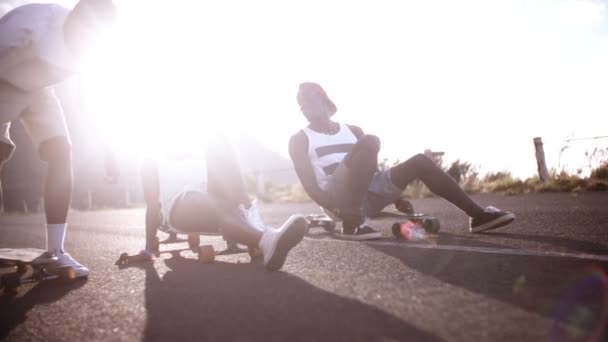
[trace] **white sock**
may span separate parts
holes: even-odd
[[[64,253],[64,243],[67,225],[67,222],[62,224],[47,224],[47,251],[48,251],[54,254]]]

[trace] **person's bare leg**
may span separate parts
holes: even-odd
[[[340,210],[347,210],[351,212],[360,212],[360,215],[344,219],[343,226],[346,230],[351,230],[361,225],[365,220],[363,213],[363,205],[365,197],[367,194],[369,185],[377,169],[377,158],[380,147],[380,141],[376,136],[370,135],[365,135],[356,143],[351,151],[344,158],[342,167],[346,166],[345,173],[339,176],[347,178],[343,185],[348,188],[340,191],[341,195],[338,201],[337,205]]]
[[[67,137],[56,137],[41,143],[39,151],[42,160],[48,162],[47,174],[44,197],[45,210],[47,221],[47,253],[56,256],[55,263],[57,267],[70,267],[77,278],[88,276],[89,270],[84,266],[73,259],[71,255],[65,252],[64,243],[67,227],[67,216],[71,200],[72,184],[72,171],[71,146]]]
[[[225,136],[218,134],[214,139],[213,143],[206,145],[207,176],[208,182],[208,190],[211,195],[221,200],[224,204],[237,207],[241,203],[247,208],[251,201],[248,195],[240,165],[237,158],[236,152],[231,144]]]
[[[4,161],[2,160],[0,160],[0,213],[2,213],[4,209],[3,204],[3,198],[2,183],[1,179],[2,169],[2,165]]]
[[[407,187],[407,185],[415,179],[420,179],[429,189],[433,193],[447,200],[458,207],[470,216],[475,217],[481,214],[484,210],[456,183],[452,177],[442,170],[431,160],[423,154],[418,154],[390,169],[391,180],[397,187],[403,190]]]
[[[71,146],[66,137],[56,137],[41,143],[39,151],[42,160],[47,163],[47,174],[45,183],[44,198],[44,204],[47,223],[47,250],[54,253],[64,253],[64,243],[68,212],[71,200],[72,186],[73,182],[72,169]]]

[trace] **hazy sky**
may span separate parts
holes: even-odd
[[[559,152],[569,137],[608,136],[606,85],[608,78],[608,8],[606,2],[584,0],[490,1],[486,0],[436,1],[340,1],[318,0],[296,1],[188,1],[118,0],[120,15],[113,42],[102,51],[87,76],[90,103],[96,107],[107,127],[117,118],[131,117],[130,123],[111,130],[115,144],[132,145],[134,132],[140,136],[152,124],[163,130],[166,140],[179,140],[187,131],[195,134],[210,122],[233,127],[234,132],[255,135],[270,148],[286,156],[288,137],[306,124],[294,100],[297,87],[302,80],[319,82],[338,106],[337,120],[359,125],[368,133],[379,135],[383,143],[381,154],[391,160],[404,159],[427,148],[446,152],[447,161],[459,158],[481,166],[481,171],[510,170],[522,178],[536,173],[532,137],[541,136],[545,141],[549,167],[558,167]],[[562,154],[561,164],[584,166],[584,149],[593,146],[608,147],[608,138],[574,144]],[[70,7],[75,1],[62,2]]]

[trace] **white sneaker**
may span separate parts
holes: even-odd
[[[73,259],[70,254],[66,253],[61,253],[56,255],[56,261],[52,265],[57,268],[67,266],[71,267],[74,271],[75,275],[75,278],[79,278],[88,277],[90,271],[86,267],[82,265]]]
[[[33,260],[32,263],[34,265],[42,264],[42,265],[55,262],[57,261],[57,256],[51,252],[47,251],[42,254]]]
[[[290,250],[302,240],[307,228],[307,222],[303,215],[292,215],[279,229],[267,228],[260,241],[259,246],[263,254],[265,267],[271,271],[279,270],[283,265]]]
[[[263,222],[259,213],[257,205],[257,201],[254,200],[251,204],[249,208],[247,208],[242,204],[239,205],[239,208],[242,213],[249,224],[258,230],[264,232],[267,228]]]

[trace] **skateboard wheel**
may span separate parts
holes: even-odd
[[[326,221],[321,224],[324,230],[325,230],[328,232],[332,232],[334,231],[336,227],[336,223],[333,221]]]
[[[188,244],[190,249],[194,252],[195,252],[198,250],[200,243],[200,235],[196,234],[189,234],[188,237]]]
[[[60,280],[65,281],[71,281],[73,280],[77,277],[73,268],[69,266],[62,266],[57,269],[57,276],[58,274]]]
[[[25,274],[27,270],[27,266],[25,264],[19,263],[15,266],[17,267],[16,272],[17,275],[21,275]]]
[[[440,222],[438,219],[434,218],[428,218],[430,219],[425,219],[423,222],[423,226],[426,232],[428,233],[435,234],[439,232],[440,228]]]
[[[252,260],[259,259],[264,256],[262,252],[261,249],[260,249],[256,247],[249,247],[249,253],[250,257]]]
[[[8,286],[4,288],[4,293],[11,295],[16,295],[19,293],[20,287],[19,285],[15,286]]]
[[[201,263],[206,264],[214,262],[215,258],[215,252],[213,248],[213,246],[209,245],[198,246],[198,259]]]
[[[4,286],[4,293],[8,294],[15,295],[19,292],[20,288],[20,278],[18,275],[14,274],[8,274],[10,275],[5,275],[3,276],[1,281],[2,285],[3,288]]]
[[[400,224],[401,223],[394,223],[391,229],[394,237],[398,239],[402,239],[404,237],[401,235]]]
[[[405,198],[401,197],[394,203],[396,209],[401,212],[408,215],[414,214],[414,208],[411,202]]]

